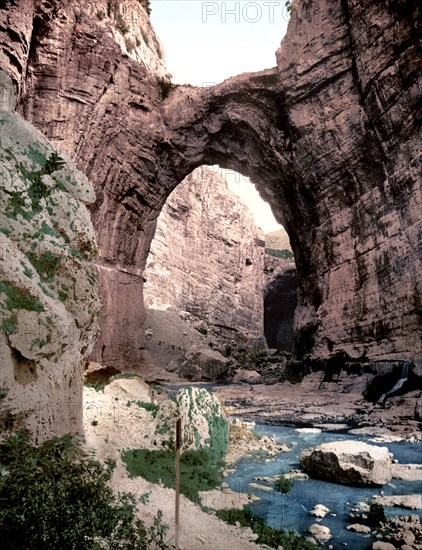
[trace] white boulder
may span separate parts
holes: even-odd
[[[381,447],[357,441],[350,441],[346,440],[328,443],[302,451],[300,461],[303,468],[311,477],[322,479],[341,484],[374,486],[383,485],[392,479],[392,458],[387,447]]]

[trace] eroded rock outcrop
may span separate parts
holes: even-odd
[[[141,364],[144,352],[142,286],[142,274],[157,216],[168,195],[193,169],[203,164],[216,164],[249,175],[288,232],[296,261],[301,297],[294,328],[298,355],[322,358],[341,350],[351,357],[375,360],[420,358],[422,354],[421,321],[421,193],[420,160],[421,148],[420,57],[421,7],[419,0],[374,2],[363,0],[294,1],[287,35],[277,53],[277,68],[239,76],[207,89],[180,86],[165,99],[153,73],[130,57],[94,17],[76,22],[74,8],[83,2],[8,1],[1,11],[1,62],[19,90],[19,111],[72,157],[94,183],[98,198],[92,213],[101,250],[100,279],[105,304],[101,336],[94,355],[102,363],[133,368]],[[138,3],[136,9],[145,11],[145,4]]]
[[[35,442],[49,437],[82,430],[82,393],[83,371],[98,332],[97,317],[99,306],[96,277],[92,261],[97,256],[94,232],[86,205],[96,200],[88,178],[78,171],[66,155],[59,155],[43,135],[14,112],[14,92],[12,82],[4,72],[0,71],[0,189],[0,324],[0,382],[2,390],[0,401],[0,431],[26,426]]]

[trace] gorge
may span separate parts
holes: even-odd
[[[287,34],[277,54],[277,68],[239,76],[207,89],[171,85],[169,96],[157,79],[159,68],[134,61],[132,53],[113,37],[120,35],[113,14],[100,21],[95,13],[100,9],[107,14],[107,2],[7,2],[2,11],[10,30],[2,35],[2,65],[14,81],[18,96],[17,110],[61,150],[74,157],[79,168],[92,180],[98,197],[91,212],[101,254],[98,263],[103,304],[102,331],[92,356],[101,363],[125,369],[140,368],[144,355],[142,275],[157,216],[171,190],[200,164],[218,164],[250,176],[290,235],[297,266],[300,300],[295,327],[298,357],[325,358],[339,350],[350,357],[373,361],[421,359],[420,261],[420,96],[418,43],[419,3],[408,2],[405,9],[395,0],[379,5],[363,1],[323,2],[314,10],[311,2],[295,2]],[[145,31],[152,33],[144,4],[135,1],[112,5],[131,26],[129,13],[138,13]]]

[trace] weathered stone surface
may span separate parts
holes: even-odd
[[[300,456],[300,461],[303,468],[310,476],[342,484],[361,485],[382,485],[390,481],[392,477],[391,469],[392,459],[387,447],[380,447],[356,441],[337,441],[339,442],[326,443],[314,448],[303,450]]]
[[[66,155],[58,155],[53,147],[41,133],[15,113],[10,111],[13,106],[13,87],[11,79],[0,71],[0,95],[1,99],[0,126],[0,347],[1,386],[3,393],[0,404],[1,431],[26,426],[35,442],[39,442],[49,437],[82,430],[82,392],[83,370],[98,332],[97,317],[99,306],[96,277],[92,261],[96,255],[94,232],[86,205],[95,201],[95,196],[90,182],[74,165]]]
[[[191,173],[170,195],[159,217],[145,272],[146,283],[144,288],[145,304],[147,308],[180,310],[189,312],[198,321],[203,321],[203,332],[217,334],[222,341],[233,341],[238,333],[249,338],[263,338],[263,290],[264,244],[262,231],[257,228],[249,211],[229,188],[224,178],[214,169],[203,166]]]
[[[194,346],[186,352],[186,359],[181,366],[179,370],[180,376],[193,380],[217,380],[223,378],[228,370],[228,360],[217,351],[206,347]]]
[[[19,92],[18,110],[63,150],[76,157],[78,166],[93,180],[98,198],[92,213],[101,251],[100,280],[104,301],[103,331],[93,356],[101,363],[126,368],[141,367],[144,355],[142,273],[158,213],[172,189],[200,164],[219,164],[251,177],[288,232],[295,256],[300,289],[300,302],[295,321],[296,354],[324,358],[332,351],[373,360],[421,358],[422,354],[421,322],[421,263],[420,98],[421,58],[420,54],[421,6],[419,0],[374,2],[367,0],[293,2],[288,32],[277,54],[277,68],[232,78],[209,89],[180,86],[164,99],[154,75],[130,57],[96,17],[75,21],[74,7],[84,8],[80,1],[38,3],[28,0],[4,3],[1,13],[2,36],[0,40],[1,60]],[[143,4],[134,2],[133,10],[144,10]]]

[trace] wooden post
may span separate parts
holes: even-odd
[[[179,418],[176,423],[176,456],[175,460],[176,480],[175,512],[175,544],[176,550],[179,550],[179,521],[180,499],[180,464],[181,442],[181,419]]]

